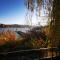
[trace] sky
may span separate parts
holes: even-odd
[[[25,20],[26,13],[27,11],[26,10],[26,6],[24,5],[24,1],[26,0],[0,0],[0,23],[7,24],[24,24],[22,25],[26,24],[27,20]],[[36,21],[36,17],[34,13],[32,20],[32,24],[35,25],[40,21],[41,23],[39,24],[44,25],[46,25],[47,20],[46,18],[46,21],[42,21],[45,19],[42,20],[42,18],[40,18],[37,20]],[[41,15],[43,15],[43,11],[40,12],[42,12]],[[29,24],[29,23],[28,22],[28,24]]]
[[[0,0],[0,23],[9,24],[23,24],[25,15],[25,9],[24,0]]]

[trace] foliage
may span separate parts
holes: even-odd
[[[14,50],[27,49],[35,49],[38,48],[36,49],[40,48],[47,47],[47,43],[48,39],[45,33],[38,31],[40,32],[32,31],[31,31],[27,33],[23,36],[18,36],[17,40],[16,37],[16,36],[14,32],[10,31],[4,31],[4,33],[1,32],[0,35],[0,43],[2,41],[1,45],[0,46],[1,46],[0,49],[5,50],[3,51],[8,51],[12,50],[10,51]]]
[[[12,31],[8,31],[10,30],[6,31],[0,32],[0,45],[2,45],[9,41],[11,41],[16,40],[16,36],[14,32]]]

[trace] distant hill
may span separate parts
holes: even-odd
[[[8,25],[10,24],[6,25],[8,24],[0,24],[0,28],[5,28],[10,27],[15,28],[19,28],[30,27],[28,28],[32,27],[28,25],[24,25],[12,24]]]

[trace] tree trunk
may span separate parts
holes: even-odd
[[[56,46],[60,47],[60,0],[54,0],[53,5],[53,18],[55,21],[55,27],[53,27],[54,32],[55,30],[55,36],[54,34],[56,42]]]

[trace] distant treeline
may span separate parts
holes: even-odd
[[[22,25],[14,24],[8,25],[4,24],[0,24],[0,28],[6,28],[10,27],[15,28],[20,28],[29,27],[30,28],[32,26],[26,25]]]

